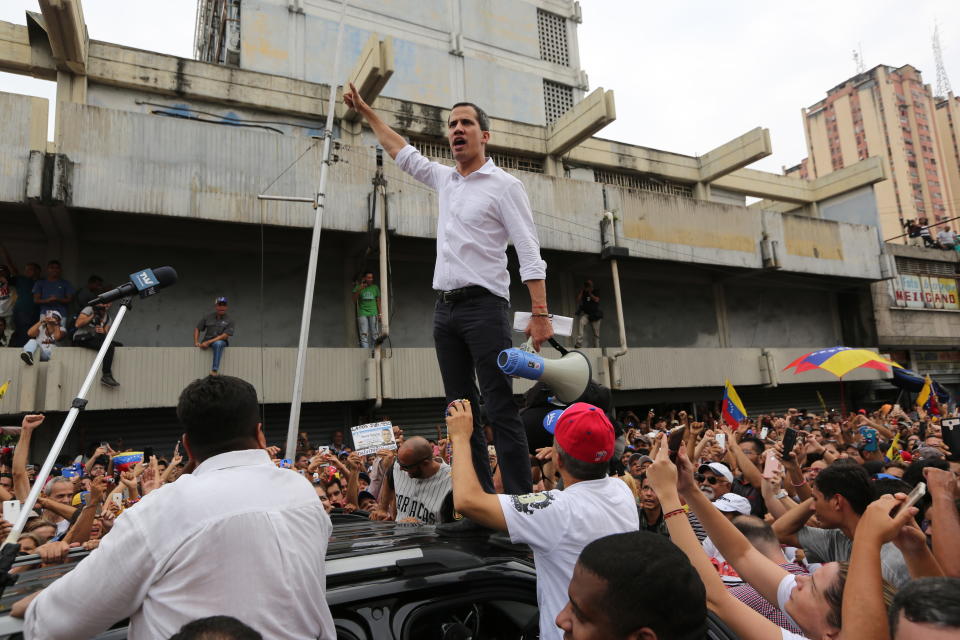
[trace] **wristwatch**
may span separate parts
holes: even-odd
[[[788,493],[785,489],[781,489],[774,497],[777,499],[782,499],[788,497]]]

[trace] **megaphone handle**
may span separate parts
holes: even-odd
[[[552,337],[548,339],[550,343],[562,356],[567,355],[568,351],[561,345],[555,340],[556,339]]]

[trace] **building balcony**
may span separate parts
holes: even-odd
[[[716,348],[636,348],[617,360],[610,357],[616,349],[583,349],[592,364],[594,379],[620,391],[718,387],[727,379],[737,386],[786,385],[836,381],[831,374],[814,370],[797,376],[781,370],[794,359],[823,345],[817,345],[802,349]],[[356,348],[310,348],[307,355],[303,403],[375,401],[380,386],[385,400],[402,400],[443,397],[442,384],[433,348],[397,348],[384,360],[381,372],[367,350]],[[192,380],[209,374],[211,352],[179,347],[128,347],[115,350],[114,375],[121,384],[118,389],[101,386],[98,373],[88,395],[88,410],[145,409],[174,407],[183,388]],[[26,366],[20,359],[18,349],[0,349],[0,370],[12,384],[0,403],[0,413],[68,410],[95,356],[92,350],[58,346],[49,362]],[[221,373],[244,378],[256,387],[261,403],[282,404],[290,401],[297,350],[290,348],[267,348],[229,347],[225,352]],[[867,369],[855,371],[844,379],[850,381],[883,379],[884,374]],[[530,387],[531,382],[516,380],[513,391],[520,394]],[[549,359],[557,354],[544,352]]]

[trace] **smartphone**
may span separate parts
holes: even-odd
[[[112,496],[112,500],[115,506],[119,508],[123,508],[123,496],[119,493],[114,493]]]
[[[781,464],[775,455],[767,455],[764,465],[763,474],[762,474],[765,479],[772,480],[777,470],[781,469]]]
[[[144,447],[143,452],[143,461],[149,462],[150,458],[155,455],[154,448],[152,447]]]
[[[726,450],[726,433],[720,433],[715,435],[715,440],[717,444],[721,449]]]
[[[21,503],[17,500],[9,500],[7,501],[3,501],[3,519],[14,525],[18,520],[21,512]]]
[[[945,418],[941,420],[941,435],[944,442],[949,448],[951,453],[948,459],[953,461],[960,460],[960,418]]]
[[[926,439],[927,425],[927,421],[920,421],[919,426],[919,436],[921,443]]]
[[[769,433],[769,428],[765,426],[761,429],[760,434],[760,439],[762,440],[766,440]]]
[[[667,441],[670,459],[675,462],[677,454],[681,445],[683,442],[686,426],[685,425],[681,425],[672,429],[668,432]]]
[[[175,446],[173,456],[176,457],[180,454],[179,453],[181,442],[182,441],[178,440]]]
[[[796,444],[798,435],[797,430],[791,427],[786,427],[782,442],[783,448],[783,456],[785,460],[789,454],[793,449]]]
[[[281,460],[280,461],[280,468],[291,469],[293,466],[293,460],[291,459],[283,459]]]
[[[905,509],[907,509],[915,505],[926,493],[926,483],[921,481],[915,487],[908,495],[905,501],[899,506],[895,515],[899,514]],[[7,505],[6,501],[3,505]]]

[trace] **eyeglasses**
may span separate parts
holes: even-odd
[[[430,459],[434,456],[431,455],[413,463],[408,464],[400,463],[398,460],[398,464],[401,470],[408,471],[420,465]]]
[[[697,482],[701,482],[705,481],[712,485],[716,484],[722,480],[715,476],[706,476],[702,474],[695,474],[695,479]]]

